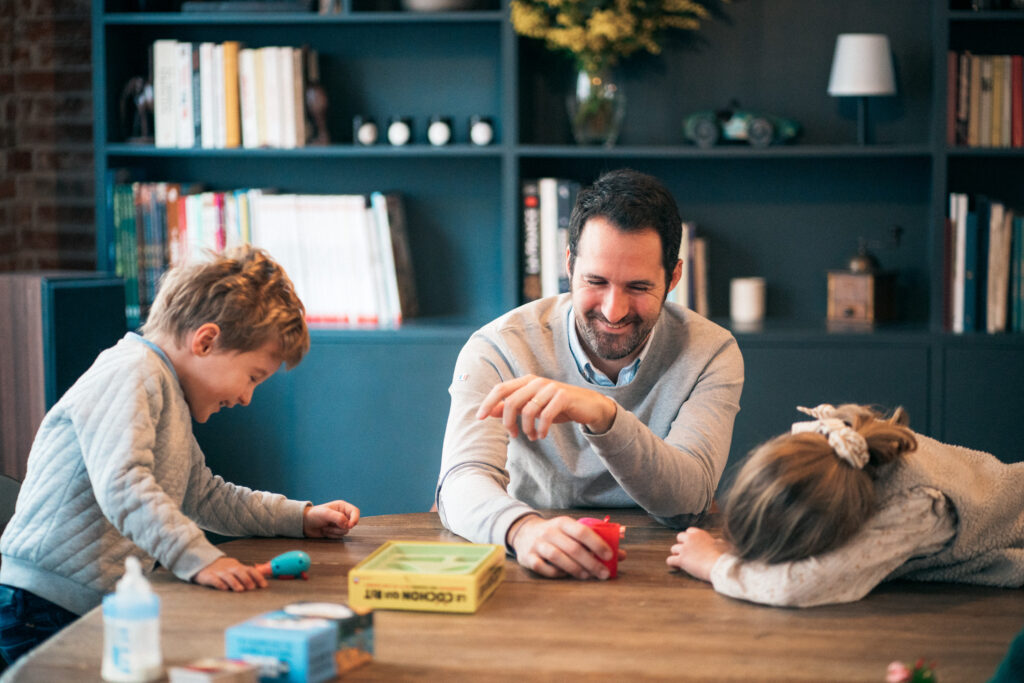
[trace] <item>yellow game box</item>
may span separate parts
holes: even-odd
[[[349,594],[348,601],[351,606],[359,608],[472,613],[492,594],[504,577],[505,551],[500,545],[485,544],[400,541],[387,541],[350,571],[348,581]]]

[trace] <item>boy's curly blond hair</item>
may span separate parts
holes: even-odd
[[[157,295],[142,330],[143,336],[166,335],[181,345],[188,334],[206,323],[216,323],[221,330],[216,343],[221,351],[247,352],[255,350],[274,340],[279,344],[279,356],[289,369],[298,364],[309,349],[310,343],[304,307],[285,271],[265,250],[246,245],[231,250],[208,261],[191,262],[169,269],[160,280]]]

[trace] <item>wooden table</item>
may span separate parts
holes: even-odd
[[[798,610],[762,607],[718,595],[706,584],[669,570],[664,561],[675,534],[635,510],[612,510],[612,520],[628,526],[623,545],[629,556],[620,566],[619,578],[607,582],[541,579],[508,560],[505,581],[475,615],[406,612],[376,612],[376,661],[346,676],[345,680],[632,680],[657,678],[700,681],[884,681],[887,664],[896,659],[911,663],[921,657],[934,662],[941,682],[984,681],[991,676],[1015,634],[1024,627],[1024,591],[906,582],[887,584],[856,604]],[[253,616],[299,600],[346,601],[348,570],[387,539],[460,541],[442,529],[434,512],[365,518],[344,542],[284,539],[245,539],[221,547],[246,563],[261,562],[289,549],[305,549],[313,559],[309,581],[273,581],[269,589],[242,594],[224,593],[180,582],[162,570],[152,580],[162,599],[162,642],[166,666],[181,664],[199,657],[223,655],[225,628]],[[95,609],[19,663],[4,680],[51,682],[99,680],[103,617]],[[573,511],[574,516],[603,516],[597,511]]]

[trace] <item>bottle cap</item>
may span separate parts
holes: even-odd
[[[153,593],[149,583],[142,573],[141,564],[137,558],[129,555],[126,559],[126,570],[124,576],[117,582],[116,591],[105,596],[103,600],[103,613],[105,617],[120,619],[135,620],[151,619],[159,616],[159,597]]]

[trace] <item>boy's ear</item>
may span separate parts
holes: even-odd
[[[194,355],[202,357],[208,355],[214,351],[215,347],[215,343],[220,333],[219,325],[212,323],[205,323],[195,330],[192,335],[191,340],[191,351]]]

